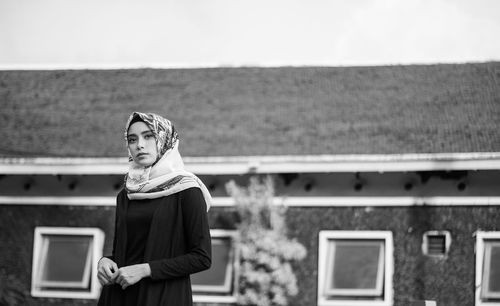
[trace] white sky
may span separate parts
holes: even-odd
[[[338,66],[491,61],[500,59],[500,1],[496,0],[0,0],[0,69],[47,68],[69,68],[184,67],[315,65]]]

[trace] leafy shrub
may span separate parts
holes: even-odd
[[[238,304],[243,305],[274,306],[287,306],[289,298],[298,294],[297,281],[292,268],[292,262],[303,260],[306,255],[306,248],[295,239],[288,239],[285,216],[287,208],[283,205],[277,205],[273,204],[274,188],[272,178],[268,176],[262,179],[252,176],[248,187],[238,186],[233,180],[226,185],[229,194],[234,198],[239,218],[238,229],[239,233],[238,244],[240,252],[240,270]]]

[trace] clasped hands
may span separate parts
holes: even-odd
[[[118,284],[124,289],[138,282],[143,278],[151,276],[151,270],[149,264],[146,263],[127,266],[119,268],[115,262],[108,258],[104,257],[99,260],[98,267],[98,278],[101,285]]]

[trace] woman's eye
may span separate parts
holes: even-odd
[[[128,143],[134,143],[136,139],[132,138],[129,138],[128,141]]]
[[[154,137],[155,136],[151,134],[147,134],[146,136],[145,134],[145,139],[150,139]]]

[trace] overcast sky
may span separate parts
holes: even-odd
[[[489,61],[500,60],[500,1],[494,0],[157,0],[0,0],[0,69],[47,68],[89,68],[259,66],[307,65],[340,66]]]

